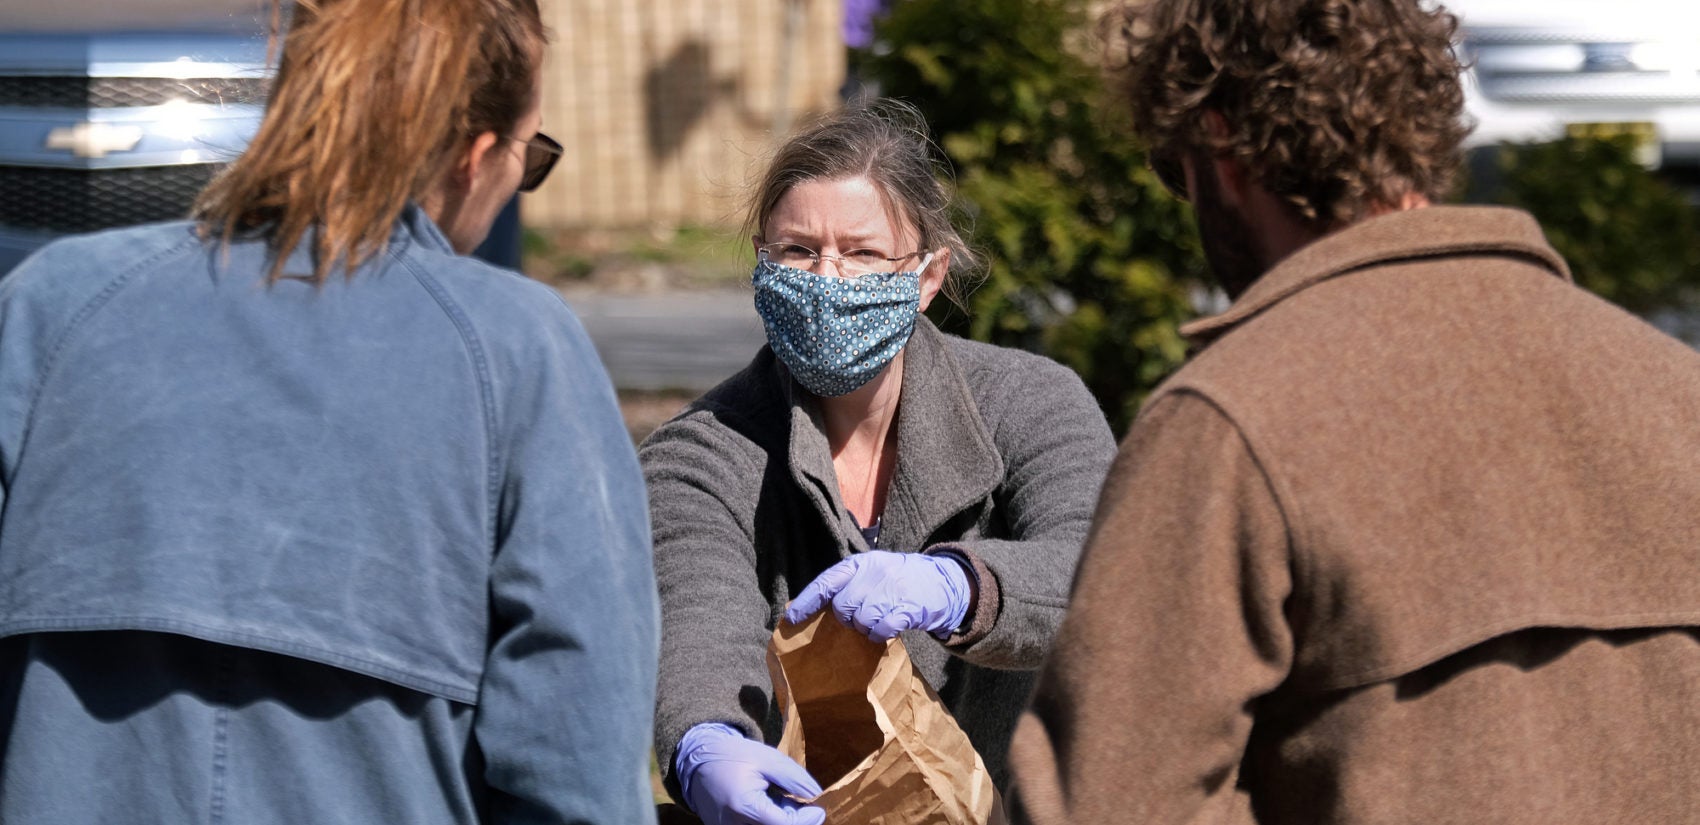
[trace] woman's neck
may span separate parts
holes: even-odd
[[[866,385],[844,396],[818,399],[843,502],[863,526],[869,526],[878,518],[883,508],[885,493],[896,464],[896,421],[903,377],[903,355],[900,351],[887,368]]]

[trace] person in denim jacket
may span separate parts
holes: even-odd
[[[296,8],[266,117],[250,148],[201,198],[195,220],[71,238],[46,247],[0,282],[0,815],[4,823],[642,823],[654,815],[647,770],[659,623],[643,482],[608,381],[581,327],[553,290],[466,257],[512,192],[539,184],[560,148],[538,133],[543,28],[535,0],[325,1]]]

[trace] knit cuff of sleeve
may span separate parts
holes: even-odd
[[[960,545],[941,544],[928,548],[925,552],[929,555],[949,558],[963,565],[974,582],[976,596],[970,605],[962,623],[950,636],[942,640],[947,647],[967,647],[977,642],[989,634],[996,622],[1000,608],[1000,590],[996,576],[980,558]]]

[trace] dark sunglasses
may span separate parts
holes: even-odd
[[[525,143],[524,166],[524,173],[518,188],[518,192],[531,192],[538,188],[548,176],[564,152],[563,146],[540,131]]]
[[[1174,197],[1183,201],[1189,200],[1184,167],[1175,157],[1150,152],[1147,156],[1147,166],[1155,175],[1162,186]]]

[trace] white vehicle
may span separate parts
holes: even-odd
[[[1465,149],[1511,142],[1552,140],[1564,135],[1632,135],[1638,141],[1640,158],[1648,167],[1700,166],[1700,1],[1682,0],[1440,0],[1461,21],[1462,57],[1472,65],[1466,80],[1467,111],[1477,125]]]

